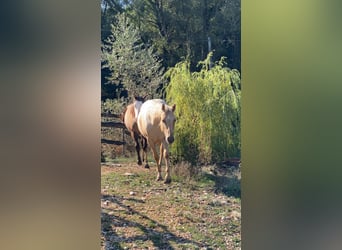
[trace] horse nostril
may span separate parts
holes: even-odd
[[[168,143],[171,143],[169,144],[173,143],[174,139],[174,138],[175,137],[171,136],[167,138]]]

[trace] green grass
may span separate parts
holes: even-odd
[[[108,163],[113,163],[117,164],[126,163],[133,163],[137,161],[137,159],[136,158],[132,156],[130,157],[120,156],[113,159],[110,157],[106,156],[105,158],[105,162]]]

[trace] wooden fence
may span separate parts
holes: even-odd
[[[120,119],[120,115],[116,114],[106,113],[102,113],[101,116],[101,128],[112,128],[116,130],[120,130],[121,138],[121,140],[112,140],[104,138],[102,138],[103,135],[101,134],[101,143],[106,144],[114,145],[118,145],[118,146],[122,145],[122,152],[124,155],[125,151],[125,147],[126,143],[125,138],[125,134],[130,136],[130,134]],[[111,120],[109,121],[104,121],[103,122],[104,118],[108,118],[105,120]],[[117,131],[113,131],[114,133]]]
[[[101,116],[101,128],[111,128],[119,131],[121,139],[120,141],[118,140],[112,140],[104,138],[101,137],[101,143],[104,144],[108,144],[113,145],[122,146],[122,153],[124,156],[126,148],[127,141],[126,143],[125,135],[129,136],[130,138],[130,134],[123,123],[122,122],[120,118],[120,115],[116,114],[106,113],[102,113]],[[240,158],[231,158],[231,159],[221,162],[221,164],[225,164],[231,166],[239,166],[241,162]],[[104,119],[108,119],[112,121],[102,121]],[[112,132],[115,133],[115,131]]]

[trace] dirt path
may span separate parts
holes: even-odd
[[[101,166],[101,210],[102,233],[101,249],[237,249],[241,249],[241,238],[240,234],[241,222],[241,205],[240,198],[229,195],[231,190],[223,184],[228,184],[232,177],[226,173],[222,175],[208,174],[204,175],[197,181],[186,182],[176,178],[172,183],[167,185],[161,182],[155,182],[156,170],[153,166],[151,169],[138,168],[135,164],[121,164],[105,165]]]

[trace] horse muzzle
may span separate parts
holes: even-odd
[[[174,142],[174,137],[173,136],[169,136],[168,138],[167,136],[167,142],[170,144]]]

